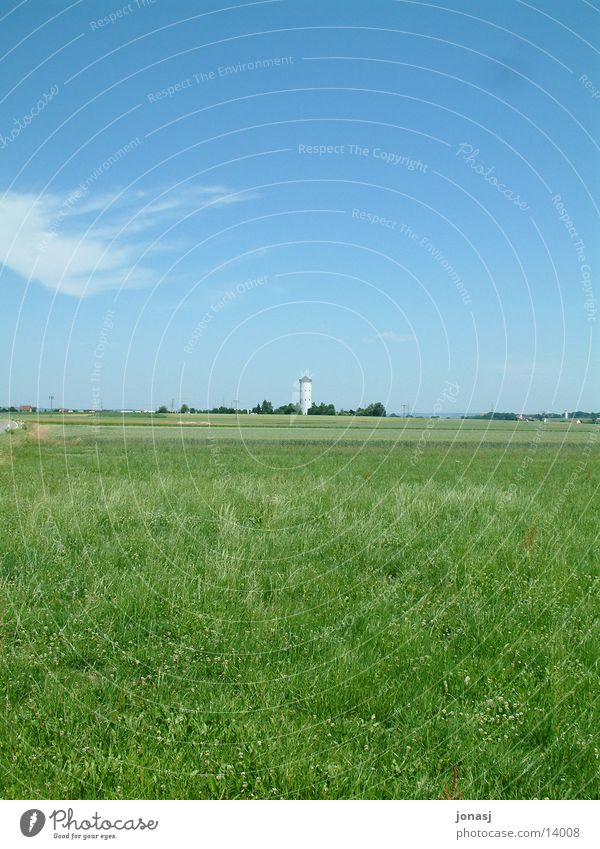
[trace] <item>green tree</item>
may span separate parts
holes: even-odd
[[[294,414],[298,412],[298,405],[293,403],[289,403],[279,407],[274,410],[275,414],[286,415],[290,415]]]
[[[182,414],[188,413],[189,411],[189,406],[186,404],[182,404],[179,411]]]
[[[357,415],[362,416],[369,416],[386,417],[386,411],[384,406],[382,402],[375,402],[371,404],[364,408],[359,408],[357,411]]]
[[[336,414],[335,408],[333,404],[320,403],[319,405],[314,404],[310,407],[308,411],[308,415],[330,415],[332,416]]]
[[[168,409],[166,405],[162,405],[158,407],[157,413],[163,414],[168,412]]]

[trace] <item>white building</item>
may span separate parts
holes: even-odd
[[[302,415],[307,415],[309,409],[312,405],[312,379],[306,375],[305,375],[299,379],[300,389],[300,410]]]

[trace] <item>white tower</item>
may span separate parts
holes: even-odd
[[[305,375],[299,379],[300,389],[300,409],[302,415],[307,415],[309,409],[312,405],[312,379],[306,375]]]

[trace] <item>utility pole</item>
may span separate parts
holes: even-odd
[[[406,418],[407,410],[407,404],[402,404],[403,416],[403,418]]]
[[[174,398],[172,398],[171,408],[171,412],[174,412]]]
[[[53,405],[54,395],[50,395],[49,397],[50,403],[50,412],[54,411],[53,410]]]

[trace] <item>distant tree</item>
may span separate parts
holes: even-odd
[[[384,406],[382,402],[375,402],[364,408],[359,408],[357,411],[357,415],[362,416],[367,416],[386,417],[386,411]]]
[[[286,415],[292,415],[298,413],[298,405],[293,403],[288,403],[290,404],[283,405],[275,409],[274,412],[275,414]]]
[[[492,411],[484,414],[471,416],[467,417],[476,420],[492,420],[515,421],[517,420],[517,414],[508,412],[509,413],[496,412]]]
[[[257,414],[272,414],[275,412],[279,412],[283,409],[278,407],[278,411],[274,411],[273,407],[272,402],[265,399],[261,402],[251,409],[251,412]]]
[[[186,404],[182,404],[179,411],[182,414],[188,413],[189,411],[189,406]]]
[[[166,405],[162,405],[157,409],[157,413],[159,413],[163,414],[168,412],[168,409]]]
[[[577,410],[570,413],[570,417],[582,419],[586,418],[597,419],[600,413],[591,411],[585,411]]]
[[[335,416],[335,408],[333,404],[320,403],[319,405],[314,404],[310,407],[308,411],[308,415],[328,415]]]

